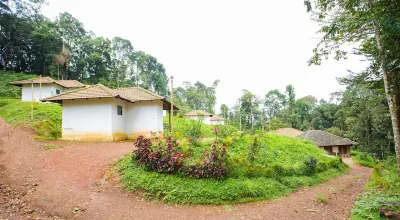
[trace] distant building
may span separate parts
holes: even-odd
[[[305,132],[292,128],[281,128],[275,131],[276,133],[277,134],[285,136],[296,137],[304,133]]]
[[[22,89],[22,101],[25,102],[36,101],[36,102],[49,97],[64,93],[68,91],[71,91],[75,89],[85,87],[85,84],[80,83],[79,81],[73,80],[55,80],[49,77],[38,77],[40,78],[10,82],[9,84],[21,87]],[[31,89],[33,85],[33,90]],[[33,98],[32,96],[33,93]]]
[[[210,124],[213,125],[217,125],[224,124],[225,119],[222,117],[217,115],[213,115],[210,119]]]
[[[211,119],[213,116],[214,115],[203,110],[194,110],[182,115],[188,119],[197,120],[200,118],[198,117],[202,117],[203,123],[209,125],[211,125],[212,124]]]
[[[299,138],[311,140],[313,142],[320,148],[328,152],[332,155],[341,156],[346,156],[350,154],[350,147],[359,144],[346,138],[343,138],[329,133],[324,131],[318,130],[310,130],[298,136]]]
[[[147,90],[137,87],[113,89],[107,87],[101,84],[89,86],[44,99],[43,101],[62,103],[62,139],[69,140],[98,141],[116,141],[128,139],[134,139],[141,135],[150,136],[151,132],[158,134],[163,133],[163,110],[170,110],[171,106],[170,102],[164,98]],[[180,110],[175,105],[174,110]]]

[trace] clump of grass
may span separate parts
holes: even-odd
[[[319,195],[316,197],[316,201],[324,204],[328,203],[328,197],[327,197],[323,195]]]
[[[15,126],[26,124],[32,127],[38,135],[37,138],[41,139],[52,140],[57,139],[61,137],[61,114],[62,110],[60,104],[46,103],[33,103],[33,121],[31,118],[31,102],[22,102],[16,99],[0,99],[0,103],[2,103],[2,107],[0,107],[0,117],[4,118],[8,122]]]
[[[45,145],[42,147],[46,150],[50,150],[55,149],[62,148],[60,145],[60,147],[54,144],[47,144],[49,145]]]
[[[400,203],[400,178],[397,174],[397,165],[395,157],[389,157],[388,159],[374,168],[373,173],[371,179],[365,188],[365,191],[361,197],[356,201],[355,205],[352,210],[352,214],[351,219],[355,220],[374,219],[381,219],[379,212],[379,208],[385,208],[397,211],[400,211],[400,207],[395,205]]]
[[[356,163],[360,164],[360,165],[372,168],[376,166],[377,164],[377,163],[368,153],[356,151],[352,150],[354,151],[351,151],[352,156],[352,160]]]

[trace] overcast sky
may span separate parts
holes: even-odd
[[[117,36],[130,40],[136,50],[141,50],[154,56],[165,66],[168,76],[173,75],[175,79],[174,84],[178,86],[184,81],[200,81],[210,86],[215,79],[221,80],[217,90],[217,110],[222,103],[232,106],[240,95],[242,89],[247,89],[262,98],[269,90],[278,89],[283,93],[286,85],[290,84],[294,86],[297,97],[311,95],[328,100],[331,92],[343,89],[336,81],[336,77],[348,75],[347,70],[360,71],[367,65],[357,57],[351,57],[347,60],[338,62],[333,60],[323,62],[322,66],[308,66],[307,61],[312,54],[312,50],[318,42],[317,24],[311,21],[301,0],[266,1],[262,0],[201,0],[196,1],[184,0],[83,0],[48,0],[49,4],[43,8],[43,13],[50,18],[54,18],[63,11],[67,11],[83,23],[86,29],[91,30],[98,36],[110,38]]]

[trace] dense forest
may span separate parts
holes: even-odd
[[[357,148],[383,158],[397,151],[397,160],[400,161],[400,138],[399,134],[400,120],[400,39],[400,7],[397,1],[390,0],[376,1],[365,4],[360,1],[348,1],[343,5],[336,1],[324,0],[306,1],[304,3],[312,18],[321,25],[321,41],[314,50],[314,54],[309,61],[309,65],[320,65],[323,59],[333,53],[335,59],[344,59],[349,52],[340,47],[351,42],[356,45],[350,52],[360,55],[371,64],[363,71],[338,79],[339,84],[346,85],[346,90],[332,93],[330,100],[318,100],[315,96],[296,97],[296,91],[292,85],[288,85],[284,91],[275,90],[265,91],[265,95],[260,97],[245,88],[234,106],[222,105],[216,110],[216,90],[219,80],[210,85],[206,85],[201,82],[186,82],[175,89],[176,104],[184,109],[177,114],[194,109],[202,109],[214,113],[218,112],[227,119],[228,123],[243,131],[254,132],[272,130],[282,127],[291,127],[303,130],[315,129],[326,130],[334,134],[349,138],[360,143]],[[119,37],[109,39],[99,36],[86,29],[82,23],[67,12],[62,13],[54,20],[49,19],[39,13],[43,0],[0,0],[0,67],[3,71],[20,72],[45,76],[61,79],[75,79],[89,84],[102,83],[111,87],[139,86],[153,91],[164,96],[169,96],[168,81],[165,67],[154,57],[144,52],[135,50],[130,41]]]
[[[0,0],[0,68],[4,70],[37,74],[44,76],[50,76],[56,79],[75,79],[88,84],[102,83],[111,87],[139,86],[156,92],[161,95],[167,95],[167,89],[168,79],[165,68],[156,58],[142,51],[136,51],[129,40],[118,37],[111,39],[98,36],[86,29],[82,23],[67,12],[61,13],[54,21],[38,13],[44,1],[38,0]]]

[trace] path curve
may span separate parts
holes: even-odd
[[[30,129],[24,128],[14,128],[0,119],[0,218],[15,218],[31,216],[46,218],[56,217],[67,219],[213,219],[348,219],[355,199],[362,191],[371,174],[371,169],[352,164],[350,159],[344,159],[352,165],[352,170],[347,174],[314,187],[301,188],[296,192],[277,200],[224,206],[185,206],[158,204],[142,200],[140,196],[133,193],[129,193],[111,181],[104,181],[105,172],[110,163],[133,150],[133,142],[103,143],[69,142],[61,141],[46,142],[33,139],[34,135]],[[23,212],[11,208],[13,203],[22,203],[32,208]],[[322,204],[315,200],[318,195],[328,196],[328,204]],[[44,151],[43,145],[55,144],[64,148]],[[10,199],[9,191],[5,190],[7,184],[19,194]]]

